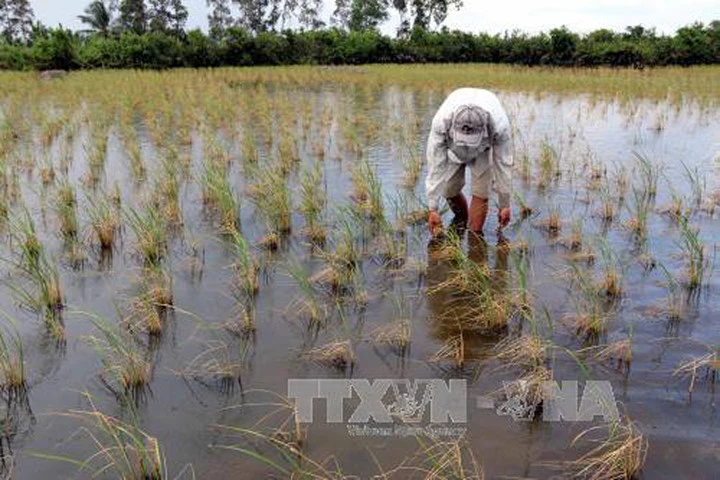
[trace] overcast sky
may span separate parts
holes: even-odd
[[[574,31],[585,32],[604,27],[622,31],[626,26],[640,24],[657,29],[660,33],[672,33],[679,27],[698,21],[707,23],[714,19],[720,19],[720,0],[502,0],[496,1],[478,0],[464,0],[465,5],[461,10],[451,12],[445,23],[448,27],[471,32],[484,32],[495,33],[516,29],[534,33],[565,25]],[[77,17],[91,0],[30,0],[37,18],[47,25],[54,26],[58,24],[75,29],[82,27]],[[190,13],[188,24],[190,28],[199,27],[205,29],[207,24],[206,0],[183,0]],[[384,33],[394,33],[398,19],[392,18],[383,28]],[[335,0],[325,0],[325,16],[330,16]]]

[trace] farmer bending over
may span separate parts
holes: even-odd
[[[469,229],[478,234],[482,233],[488,210],[488,200],[491,183],[498,195],[499,212],[498,217],[500,227],[508,226],[511,216],[510,205],[513,159],[511,149],[511,129],[508,117],[498,98],[493,93],[482,89],[464,88],[455,91],[449,95],[434,117],[427,145],[428,174],[426,180],[426,193],[430,209],[429,226],[431,232],[442,226],[442,220],[438,212],[438,204],[441,196],[446,199],[455,216],[452,224],[462,229],[466,227],[469,219]],[[469,210],[466,199],[462,192],[465,182],[466,165],[470,168],[472,180],[472,199]]]

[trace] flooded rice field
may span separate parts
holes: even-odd
[[[273,69],[151,73],[79,73],[46,83],[29,74],[7,75],[0,87],[0,256],[2,328],[0,363],[3,474],[10,478],[381,478],[719,478],[720,418],[715,390],[720,379],[720,292],[715,267],[720,210],[720,109],[716,101],[678,88],[660,95],[637,80],[630,98],[613,83],[603,92],[586,93],[581,85],[530,91],[512,84],[482,82],[482,67],[463,84],[461,75],[436,82],[408,80],[421,69],[379,79],[362,69]],[[449,92],[461,86],[485,87],[497,92],[512,119],[515,164],[512,223],[499,235],[493,198],[484,237],[449,232],[433,241],[426,226],[425,146],[432,116]],[[358,434],[347,421],[358,402],[357,395],[344,403],[344,423],[325,422],[326,403],[317,399],[313,423],[301,423],[288,394],[289,379],[465,379],[467,421],[452,423],[453,435]],[[611,420],[549,422],[543,416],[542,384],[546,381],[608,381],[620,416]],[[501,407],[519,391],[525,401],[522,414]]]

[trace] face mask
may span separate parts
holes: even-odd
[[[453,145],[452,151],[458,159],[466,163],[472,161],[476,157],[478,153],[478,147],[463,146]]]

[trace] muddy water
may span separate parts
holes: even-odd
[[[217,326],[232,318],[235,305],[230,293],[232,256],[203,210],[199,185],[189,180],[181,189],[185,234],[172,242],[169,262],[177,311],[169,316],[162,339],[152,349],[154,372],[148,393],[136,408],[143,429],[161,441],[172,477],[190,463],[197,478],[260,478],[270,472],[264,464],[217,446],[244,443],[218,425],[250,427],[271,409],[251,405],[274,400],[265,390],[285,395],[289,378],[463,378],[468,380],[468,439],[488,478],[513,477],[551,478],[565,476],[560,463],[578,458],[586,449],[569,447],[575,435],[595,424],[520,422],[476,406],[475,399],[495,391],[503,380],[517,379],[518,371],[502,370],[489,358],[499,337],[466,336],[467,360],[462,368],[429,359],[454,330],[437,319],[445,307],[441,298],[428,298],[426,287],[447,277],[450,267],[433,257],[423,225],[406,228],[409,264],[420,266],[396,272],[385,269],[369,251],[363,258],[361,271],[368,302],[362,309],[348,302],[324,329],[309,328],[292,306],[301,293],[287,273],[286,262],[298,260],[314,271],[323,267],[298,232],[274,255],[254,249],[263,262],[260,290],[255,302],[257,332],[246,341],[197,320]],[[587,346],[564,318],[574,313],[575,292],[567,288],[568,249],[538,226],[552,209],[558,210],[568,233],[573,222],[581,222],[587,242],[606,237],[621,264],[624,294],[616,303],[604,342],[632,338],[631,368],[618,370],[613,363],[588,361],[588,374],[569,355],[557,354],[552,366],[555,380],[610,380],[621,410],[634,420],[650,442],[644,478],[717,478],[720,461],[720,420],[713,386],[702,371],[691,396],[688,392],[689,380],[672,374],[685,359],[706,354],[717,343],[720,300],[717,275],[708,272],[704,286],[689,300],[682,321],[672,322],[659,312],[667,302],[666,277],[660,269],[643,266],[637,246],[623,223],[630,217],[627,207],[621,207],[618,219],[606,226],[594,213],[599,206],[599,193],[586,188],[587,176],[581,166],[589,157],[607,169],[608,175],[625,166],[632,184],[639,185],[632,153],[637,150],[666,165],[648,223],[648,251],[678,278],[685,269],[676,222],[659,211],[671,200],[671,190],[691,196],[681,161],[703,173],[709,193],[720,188],[720,111],[701,109],[691,102],[681,105],[639,100],[631,105],[581,96],[538,96],[501,92],[516,129],[516,159],[526,152],[534,162],[544,141],[553,146],[561,159],[562,176],[544,190],[517,175],[514,186],[537,211],[533,218],[514,222],[505,234],[510,241],[525,240],[530,245],[528,282],[536,308],[546,307],[554,323],[552,341],[572,351]],[[98,410],[127,419],[128,407],[116,401],[99,382],[100,358],[84,338],[95,332],[87,318],[74,312],[89,312],[117,321],[117,307],[129,303],[140,268],[128,227],[109,262],[103,266],[90,246],[84,268],[76,269],[64,261],[50,200],[44,198],[36,176],[22,177],[23,196],[45,246],[59,261],[66,303],[67,344],[60,349],[45,335],[41,321],[19,307],[8,287],[0,292],[0,306],[20,320],[30,386],[26,404],[8,404],[4,452],[13,458],[13,478],[87,478],[72,465],[35,457],[35,453],[84,459],[96,451],[80,429],[80,422],[61,413],[89,407],[81,391],[93,393]],[[350,170],[358,155],[345,151],[340,115],[373,117],[383,133],[367,141],[364,154],[380,177],[390,216],[399,194],[412,198],[402,187],[407,147],[421,156],[431,116],[442,101],[443,93],[392,88],[366,96],[332,85],[324,90],[292,93],[306,95],[319,111],[328,104],[334,110],[322,168],[331,205],[347,204],[352,186]],[[315,424],[308,427],[307,454],[316,460],[334,456],[345,474],[366,478],[378,473],[377,461],[387,470],[411,454],[418,447],[415,438],[352,438],[344,425]],[[242,367],[241,380],[229,386],[185,377],[180,372],[213,342],[224,342]],[[474,260],[486,264],[513,289],[518,263],[497,245],[493,214],[486,226],[487,245],[464,244]],[[357,359],[352,370],[338,371],[302,360],[303,350],[340,339],[352,341]],[[134,182],[116,133],[111,131],[105,184],[119,183],[125,204],[133,204],[143,189]],[[411,346],[404,356],[368,341],[372,329],[401,317],[411,318]],[[241,163],[235,158],[231,179],[242,200],[242,232],[254,246],[266,232],[251,203],[242,195],[245,184]],[[720,229],[717,214],[697,211],[692,216],[712,257]],[[75,142],[70,178],[77,184],[85,171],[81,135]],[[202,160],[202,138],[197,132],[187,150],[196,169]],[[149,166],[155,152],[142,122],[136,124]],[[304,162],[314,158],[309,147],[300,149]],[[293,215],[295,233],[302,228],[302,217]],[[338,212],[328,209],[330,232]],[[414,193],[422,200],[422,174]],[[198,256],[191,253],[190,243],[200,244]],[[586,271],[600,272],[600,260]],[[80,212],[81,225],[87,225],[87,214]]]

